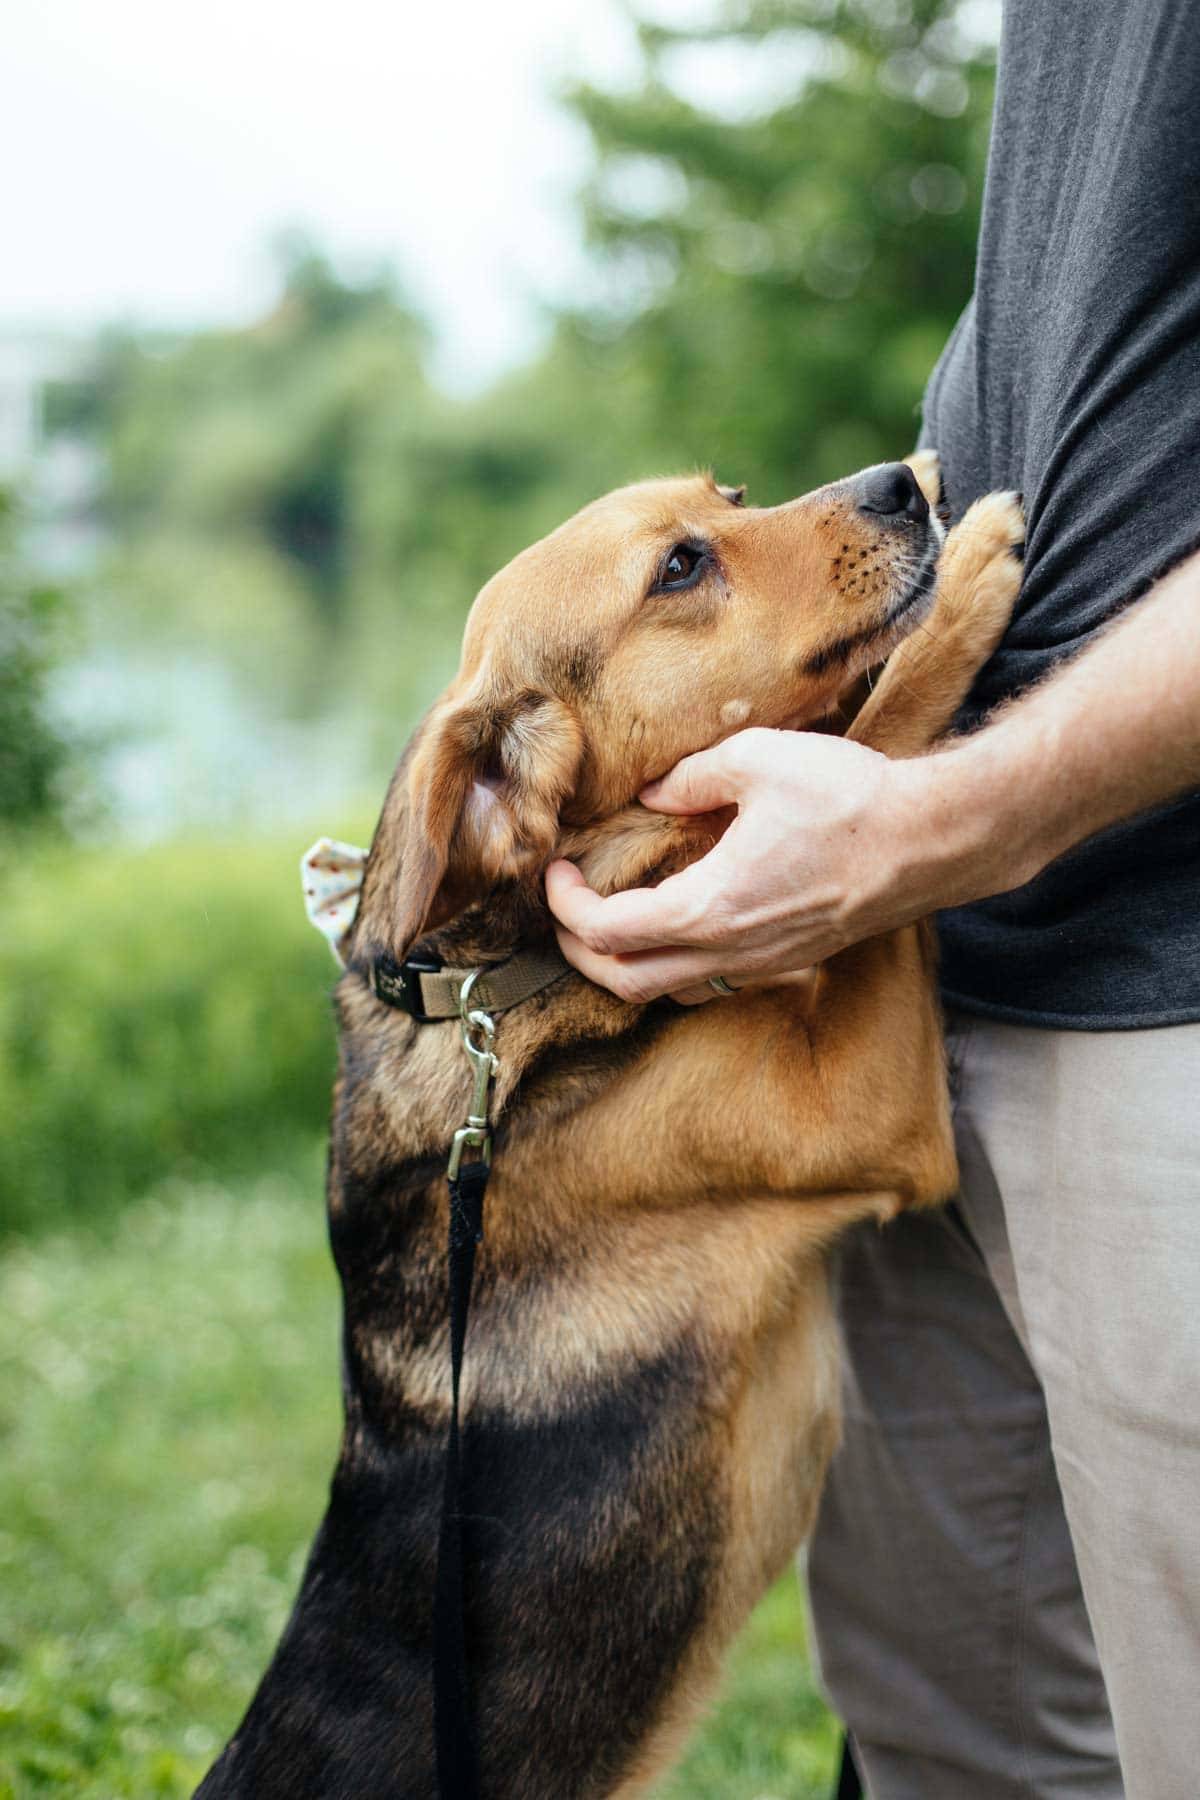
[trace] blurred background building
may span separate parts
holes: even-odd
[[[0,1540],[12,1610],[0,1619],[0,1793],[184,1794],[248,1695],[318,1508],[336,1431],[335,1295],[320,1236],[319,1149],[332,1066],[328,956],[300,912],[295,858],[317,832],[364,838],[411,723],[453,671],[464,614],[481,582],[518,549],[612,484],[701,464],[768,504],[911,446],[926,375],[970,290],[999,10],[987,0],[530,0],[436,10],[350,0],[330,14],[262,0],[155,8],[145,0],[47,0],[9,20],[0,86],[0,143],[9,180],[0,311],[0,1226],[0,1418],[9,1433]],[[672,1794],[737,1800],[822,1793],[833,1730],[798,1673],[799,1613],[779,1597],[762,1619],[734,1696]]]

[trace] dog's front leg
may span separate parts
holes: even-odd
[[[895,758],[921,755],[949,728],[976,675],[1005,633],[1020,586],[1024,520],[1018,496],[999,492],[976,501],[949,534],[941,556],[933,609],[924,624],[917,627],[890,657],[874,689],[845,735]],[[923,487],[933,479],[928,461],[917,471]]]

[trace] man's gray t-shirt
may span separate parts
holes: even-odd
[[[1200,14],[1185,0],[1007,0],[973,302],[960,320],[933,375],[925,398],[923,440],[938,447],[953,517],[987,490],[1020,489],[1028,512],[1025,579],[1011,630],[978,681],[961,723],[973,724],[1001,699],[1028,687],[1200,543]],[[1092,839],[1020,890],[941,915],[943,987],[947,1000],[971,1010],[1047,1026],[1131,1027],[1200,1019],[1200,795],[1195,794]]]

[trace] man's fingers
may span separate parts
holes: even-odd
[[[709,982],[699,985],[695,985],[671,992],[670,998],[681,1006],[692,1007],[705,1004],[719,997]]]
[[[569,861],[560,859],[549,863],[545,875],[545,891],[550,908],[566,923],[570,923],[568,915],[577,917],[581,898],[586,902],[587,897],[598,898],[590,887],[578,866]]]
[[[666,995],[686,1007],[732,997],[711,988],[711,977],[721,973],[716,952],[673,949],[622,956],[600,954],[560,925],[555,929],[559,945],[566,959],[588,979],[632,1004],[644,1004]],[[773,987],[791,987],[811,992],[818,971],[811,968],[780,973],[750,972],[729,977],[735,995],[742,991]]]
[[[547,902],[558,921],[586,948],[601,955],[662,945],[666,936],[662,921],[654,916],[663,910],[656,890],[632,889],[604,898],[591,888],[579,869],[569,862],[555,861],[546,870],[545,887]]]
[[[729,984],[732,989],[732,995],[713,988],[710,980],[701,985],[690,986],[682,990],[671,992],[671,998],[681,1005],[690,1006],[701,1004],[718,998],[729,999],[742,992],[778,988],[794,988],[809,994],[813,991],[817,972],[814,966],[802,969],[780,973],[760,974],[749,974]]]
[[[684,758],[664,776],[641,791],[640,800],[648,809],[676,815],[691,815],[714,811],[736,804],[743,788],[745,771],[742,740],[756,735],[747,731],[708,749]]]
[[[707,977],[705,953],[676,950],[642,953],[629,956],[615,956],[598,953],[568,930],[560,926],[555,929],[559,945],[566,959],[587,978],[627,1001],[636,1004],[644,1004],[668,994],[684,993],[702,986]]]
[[[607,955],[647,951],[692,941],[693,920],[704,918],[705,909],[697,891],[707,880],[695,873],[703,865],[695,864],[652,889],[630,889],[604,898],[589,887],[578,867],[560,860],[549,865],[545,879],[547,902],[558,921],[593,951]]]

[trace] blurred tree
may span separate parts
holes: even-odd
[[[24,567],[18,551],[17,511],[12,495],[0,488],[0,824],[12,828],[57,822],[63,802],[61,783],[70,753],[63,733],[51,719],[48,701],[49,676],[59,654],[63,598],[57,589],[35,582]]]
[[[420,369],[426,331],[385,274],[354,284],[341,280],[321,254],[294,233],[281,240],[281,293],[268,316],[244,331],[201,333],[165,355],[150,345],[116,388],[109,406],[110,512],[117,529],[127,531],[168,522],[190,533],[256,541],[275,550],[291,565],[319,609],[336,618],[354,559],[358,526],[351,490],[356,462],[381,420],[429,406],[429,392]]]
[[[710,463],[766,503],[910,447],[922,384],[969,290],[992,87],[993,32],[988,0],[729,0],[692,27],[640,23],[641,78],[621,93],[580,85],[563,98],[592,135],[595,168],[580,199],[595,275],[587,302],[554,318],[544,353],[472,401],[439,395],[426,376],[427,329],[387,275],[349,280],[302,236],[281,239],[279,301],[253,326],[174,341],[111,336],[99,343],[92,378],[52,395],[51,418],[101,441],[114,546],[101,592],[118,625],[218,660],[254,686],[256,704],[376,724],[381,764],[454,664],[460,619],[481,583],[521,547],[599,491],[642,475]]]
[[[246,329],[207,331],[182,338],[111,333],[99,340],[87,376],[57,385],[45,398],[49,427],[92,437],[103,454],[102,512],[112,543],[88,600],[92,641],[129,640],[163,654],[214,660],[254,688],[255,704],[290,713],[329,711],[358,689],[370,708],[403,692],[403,707],[415,704],[405,679],[389,682],[402,658],[363,659],[363,634],[377,629],[383,588],[395,613],[396,572],[405,568],[406,518],[419,512],[423,487],[412,437],[436,416],[437,402],[423,371],[428,330],[385,272],[346,280],[305,237],[292,232],[278,239],[279,295],[265,316]]]
[[[704,24],[683,28],[641,23],[642,80],[631,92],[611,93],[584,84],[567,96],[596,145],[596,171],[582,199],[601,280],[600,300],[568,322],[580,360],[621,397],[621,431],[655,461],[719,461],[724,473],[751,482],[753,499],[777,498],[910,447],[924,380],[969,292],[992,97],[996,11],[975,0],[731,0]],[[740,53],[746,83],[724,116],[704,100],[720,55],[728,69],[731,52]]]

